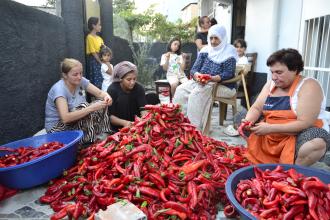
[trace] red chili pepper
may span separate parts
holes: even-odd
[[[127,157],[129,157],[135,154],[140,152],[147,151],[151,152],[152,151],[152,147],[148,144],[143,144],[135,148],[127,153],[126,154]]]
[[[159,219],[156,217],[160,214],[166,214],[172,216],[178,216],[181,220],[185,220],[187,218],[187,214],[182,212],[178,212],[178,211],[171,209],[167,209],[169,210],[163,210],[165,211],[158,212],[154,215],[153,216],[154,219]]]
[[[62,191],[60,190],[58,190],[55,194],[51,195],[45,195],[39,198],[39,201],[42,203],[48,203],[48,204],[53,202],[54,201],[55,201],[62,195]]]
[[[224,212],[225,216],[228,218],[235,218],[238,214],[235,209],[232,205],[227,205],[226,207],[225,205]]]
[[[183,204],[177,203],[178,202],[169,201],[167,202],[165,202],[164,205],[165,208],[170,208],[180,212],[188,213],[189,211],[188,212],[188,207]]]
[[[318,215],[316,213],[317,199],[313,192],[309,191],[306,191],[306,192],[308,199],[308,203],[309,213],[315,220],[318,219]]]
[[[274,208],[267,209],[263,211],[260,213],[260,217],[263,219],[268,219],[272,217],[273,216],[277,216],[279,212],[279,209],[276,207],[272,207]]]
[[[72,216],[74,219],[78,219],[83,213],[85,210],[85,208],[84,208],[82,203],[81,202],[77,202],[76,207],[75,205],[75,209]]]
[[[160,197],[160,192],[157,190],[149,187],[141,186],[139,187],[138,187],[141,193],[144,194],[158,198]]]
[[[287,220],[295,218],[293,217],[295,216],[302,212],[303,212],[304,208],[304,206],[300,206],[302,205],[298,206],[294,206],[288,211],[290,212],[285,213],[283,217],[283,220]]]
[[[196,185],[193,181],[189,181],[191,182],[188,182],[188,186],[187,187],[188,192],[191,197],[189,204],[189,207],[192,209],[194,209],[197,204],[197,189]]]
[[[160,186],[164,188],[165,186],[165,182],[161,176],[159,174],[155,173],[149,173],[148,176],[152,182],[156,184],[160,184]]]
[[[312,178],[314,179],[308,178],[308,180],[303,182],[302,185],[302,189],[303,187],[304,191],[307,191],[311,189],[317,189],[321,191],[327,191],[329,190],[327,185],[322,182],[322,181],[315,177]]]
[[[186,174],[196,171],[202,166],[206,163],[206,160],[199,160],[201,161],[194,162],[190,164],[183,166],[180,170],[180,171],[185,173]]]
[[[166,197],[166,195],[169,195],[171,191],[167,188],[163,188],[160,192],[160,197],[163,202],[167,202],[168,200]]]
[[[281,199],[280,195],[277,195],[274,200],[269,201],[267,196],[265,199],[264,197],[263,204],[264,206],[269,209],[270,208],[277,207],[281,200]]]
[[[306,196],[305,192],[304,192],[298,188],[290,186],[287,184],[282,182],[278,182],[274,181],[273,183],[272,181],[272,186],[278,190],[286,193],[298,195],[304,198],[306,197]]]
[[[238,129],[238,131],[240,135],[241,136],[246,139],[247,139],[247,137],[244,132],[244,129],[245,131],[246,127],[248,127],[252,126],[252,122],[248,121],[244,121],[246,122],[242,122]]]
[[[256,198],[247,198],[243,200],[242,205],[245,208],[252,211],[259,211],[259,210],[261,206],[261,202]]]

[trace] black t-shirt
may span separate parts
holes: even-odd
[[[195,39],[195,40],[200,39],[202,40],[202,45],[207,45],[208,43],[207,38],[208,32],[197,32]]]
[[[120,85],[120,82],[114,82],[109,86],[108,91],[107,91],[112,98],[113,99],[113,103],[109,108],[109,114],[125,120],[134,121],[134,119],[136,115],[140,117],[140,111],[141,111],[140,107],[142,107],[146,105],[146,100],[145,91],[143,87],[143,86],[138,83],[136,83],[133,89],[128,93],[124,91],[123,90]],[[115,130],[119,129],[119,127],[113,126],[114,131]]]

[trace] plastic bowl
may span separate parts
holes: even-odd
[[[240,180],[255,178],[254,170],[253,169],[254,165],[250,165],[252,166],[245,167],[237,170],[231,174],[227,180],[225,187],[226,194],[228,198],[231,203],[239,213],[242,219],[247,220],[257,219],[244,208],[238,202],[235,197],[236,188]],[[289,170],[287,169],[294,168],[298,172],[306,176],[315,176],[322,180],[325,183],[330,183],[330,172],[325,171],[313,168],[300,166],[296,165],[282,164],[261,164],[256,166],[263,170],[267,169],[274,170],[278,165],[282,166],[284,170]]]
[[[77,145],[83,135],[83,131],[66,131],[46,134],[20,140],[2,145],[11,148],[17,148],[23,146],[27,146],[38,147],[45,143],[55,141],[63,143],[64,147],[31,161],[14,166],[4,168],[0,168],[0,184],[15,189],[27,189],[47,182],[48,181],[61,175],[64,170],[71,167],[75,162],[77,154]],[[0,153],[1,157],[6,153]]]

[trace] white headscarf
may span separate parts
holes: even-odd
[[[211,27],[208,31],[208,46],[202,48],[201,53],[208,53],[208,58],[218,64],[223,62],[232,57],[236,59],[237,62],[238,58],[238,55],[236,49],[231,45],[227,43],[227,38],[226,29],[222,26],[221,26],[217,24]],[[219,38],[221,42],[218,46],[214,47],[211,46],[211,42],[210,38],[211,36],[215,36]]]

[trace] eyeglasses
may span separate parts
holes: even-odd
[[[246,48],[242,46],[236,46],[235,44],[235,48]]]
[[[216,40],[220,38],[216,37],[212,37],[211,35],[210,40],[216,39]]]

